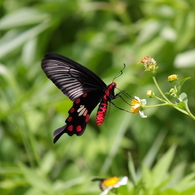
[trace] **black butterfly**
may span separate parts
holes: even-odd
[[[115,95],[114,90],[116,87],[116,83],[112,82],[111,84],[107,85],[95,74],[91,71],[83,66],[65,57],[58,54],[52,53],[47,53],[42,61],[42,68],[45,73],[50,80],[67,96],[73,101],[73,105],[70,109],[68,118],[66,120],[66,125],[54,131],[54,143],[60,138],[62,134],[66,133],[71,137],[74,133],[78,136],[83,134],[89,119],[91,113],[98,103],[100,103],[97,113],[96,117],[96,121],[98,126],[104,122],[104,118],[107,110],[108,102],[111,102],[114,98],[120,97],[124,100],[119,94],[125,91],[121,91]]]

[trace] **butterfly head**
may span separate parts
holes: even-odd
[[[116,84],[117,86],[116,82],[112,82],[111,84],[113,88],[116,88]]]

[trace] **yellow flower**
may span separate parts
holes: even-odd
[[[172,83],[178,80],[178,75],[174,74],[169,76],[168,75],[168,80],[171,84]]]
[[[127,176],[123,177],[120,181],[119,178],[115,176],[116,177],[107,178],[109,179],[104,179],[96,178],[91,181],[100,181],[100,185],[99,183],[100,188],[102,191],[103,192],[99,195],[107,195],[108,192],[113,188],[117,188],[121,186],[122,185],[126,185],[128,180],[128,177]]]
[[[142,106],[143,107],[146,103],[146,99],[140,99],[140,98],[136,96],[135,95],[133,100],[132,98],[131,105],[130,109],[132,113],[139,113],[142,118],[146,118],[148,116],[144,114]]]

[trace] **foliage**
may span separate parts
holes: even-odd
[[[32,195],[53,194],[57,195],[66,194],[100,194],[97,184],[90,181],[94,177],[130,176],[128,185],[119,187],[118,194],[159,195],[189,195],[194,194],[195,190],[194,146],[195,142],[194,129],[194,121],[171,107],[163,107],[146,110],[147,118],[143,119],[136,115],[123,112],[111,106],[107,114],[104,124],[99,128],[95,125],[95,110],[92,114],[86,132],[80,137],[69,137],[64,135],[56,145],[52,144],[52,134],[54,130],[63,125],[68,111],[72,104],[45,76],[40,67],[40,63],[45,53],[52,51],[66,56],[86,66],[100,76],[108,85],[122,68],[125,62],[126,68],[122,76],[116,79],[117,87],[126,91],[133,96],[146,98],[149,104],[156,104],[156,99],[148,99],[145,92],[150,89],[157,93],[150,77],[144,73],[142,65],[138,63],[143,56],[151,56],[158,61],[159,70],[155,76],[164,92],[172,87],[167,81],[167,75],[179,74],[180,78],[192,77],[181,87],[188,96],[188,105],[191,112],[195,114],[195,105],[194,101],[195,93],[194,87],[195,37],[194,32],[195,4],[193,0],[170,1],[166,0],[154,1],[104,0],[53,0],[25,1],[3,0],[0,3],[0,88],[0,193],[6,195],[16,194]],[[129,110],[119,99],[114,102],[119,106]]]

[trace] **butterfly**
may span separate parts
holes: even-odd
[[[127,92],[121,91],[115,95],[114,90],[116,87],[116,83],[112,82],[111,84],[107,85],[95,74],[91,71],[85,67],[74,61],[70,59],[55,53],[47,53],[42,61],[41,66],[47,77],[72,101],[73,101],[73,105],[68,112],[69,114],[68,118],[65,121],[66,124],[54,131],[54,144],[65,132],[70,136],[75,134],[78,136],[82,135],[84,132],[89,119],[91,113],[99,103],[99,106],[96,117],[96,122],[99,127],[104,121],[104,120],[108,105],[108,102],[110,102],[118,108],[122,110],[124,109],[120,108],[113,103],[112,100],[120,96],[124,100],[119,94]]]

